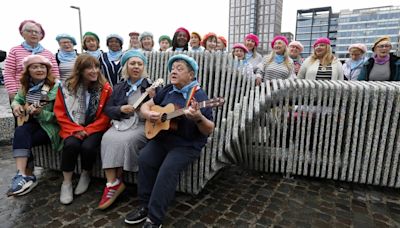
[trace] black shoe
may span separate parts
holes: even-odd
[[[148,210],[144,207],[140,207],[135,211],[127,214],[125,219],[125,223],[130,224],[136,224],[141,222],[147,219]]]
[[[163,225],[158,225],[154,224],[151,222],[147,220],[143,225],[142,228],[161,228],[162,226]]]

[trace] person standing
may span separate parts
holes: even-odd
[[[109,51],[102,54],[99,59],[101,66],[102,73],[106,78],[112,87],[117,84],[120,80],[120,72],[121,66],[120,62],[123,52],[122,53],[123,42],[123,38],[120,36],[116,34],[110,34],[107,38],[106,40]]]
[[[227,41],[223,36],[218,36],[217,39],[217,43],[216,50],[219,51],[224,52],[226,51]]]
[[[329,39],[324,37],[321,37],[316,40],[313,45],[314,49],[313,54],[304,61],[297,76],[300,79],[323,80],[344,80],[342,65],[340,61],[332,53],[331,43]]]
[[[56,79],[51,70],[52,64],[48,59],[40,55],[29,55],[23,59],[23,71],[20,80],[21,86],[11,105],[15,117],[18,118],[20,125],[14,130],[13,145],[13,156],[15,160],[17,170],[17,174],[13,177],[10,188],[7,193],[8,196],[18,196],[28,194],[37,184],[37,179],[33,173],[34,167],[34,158],[31,149],[36,146],[50,143],[54,151],[59,152],[62,148],[60,137],[58,136],[59,128],[54,115],[53,108],[54,102],[58,88],[58,83],[56,83]]]
[[[248,49],[248,53],[246,53],[246,59],[248,63],[252,65],[253,69],[256,70],[256,67],[261,63],[263,59],[261,55],[257,52],[257,48],[259,43],[259,39],[257,35],[250,33],[245,36],[244,43],[247,49]]]
[[[202,41],[202,44],[206,52],[207,51],[212,52],[216,51],[217,41],[217,35],[214,33],[210,32],[205,35]]]
[[[149,51],[149,52],[153,51],[154,44],[153,35],[152,33],[146,31],[142,33],[141,33],[139,38],[142,48],[143,51]]]
[[[104,108],[112,92],[112,88],[101,73],[99,60],[90,55],[83,54],[78,56],[75,63],[74,69],[72,74],[58,90],[54,106],[54,112],[61,129],[59,133],[64,142],[61,158],[61,168],[64,178],[61,186],[60,201],[63,204],[70,204],[73,200],[73,193],[72,178],[79,154],[81,159],[81,166],[82,170],[77,187],[75,189],[75,195],[83,194],[88,188],[90,181],[90,172],[97,157],[100,151],[100,146],[103,133],[110,127],[110,119],[104,112]]]
[[[171,103],[180,107],[186,107],[188,108],[184,111],[185,115],[176,119],[176,123],[177,129],[171,129],[161,132],[154,138],[150,140],[140,152],[139,159],[138,190],[138,195],[140,204],[138,209],[128,214],[125,218],[125,222],[129,224],[136,224],[146,220],[144,227],[161,227],[169,205],[173,201],[180,173],[190,164],[194,161],[199,158],[201,150],[206,144],[208,135],[212,133],[214,128],[213,117],[211,108],[199,108],[199,102],[207,100],[208,98],[204,91],[200,88],[197,79],[198,65],[194,59],[184,54],[178,54],[169,59],[168,64],[169,76],[171,83],[158,92],[155,97],[143,104],[141,108],[141,112],[147,121],[157,121],[161,117],[161,113],[150,110],[155,105],[164,106]]]
[[[303,45],[298,41],[293,41],[289,43],[289,55],[292,60],[293,60],[294,68],[294,73],[297,75],[303,62],[303,57],[302,59],[301,54],[304,49]]]
[[[355,43],[357,44],[351,44],[348,49],[350,57],[350,58],[346,60],[342,67],[343,67],[344,76],[346,80],[357,80],[362,70],[363,66],[363,65],[367,59],[363,57],[365,56],[363,55],[367,52],[367,48],[366,45],[359,43]]]
[[[161,36],[160,36],[158,41],[159,43],[159,47],[160,47],[159,51],[167,51],[170,47],[172,44],[172,42],[169,36],[167,35],[163,35]]]
[[[92,32],[86,32],[83,37],[83,42],[82,46],[86,53],[98,59],[99,59],[103,52],[100,49],[100,41],[98,35]]]
[[[190,38],[190,34],[188,30],[182,26],[175,31],[172,41],[172,48],[170,48],[170,51],[188,51],[188,46]]]
[[[293,62],[289,56],[288,49],[287,50],[288,41],[285,36],[275,36],[271,43],[272,51],[270,55],[266,56],[262,63],[257,67],[256,72],[256,84],[260,85],[262,81],[266,82],[267,80],[276,79],[289,79],[295,77],[294,73],[294,69]]]
[[[392,48],[390,37],[384,36],[377,39],[374,43],[372,47],[372,51],[374,52],[373,56],[363,65],[363,69],[359,75],[358,80],[375,81],[400,81],[400,58],[389,52]]]
[[[75,38],[68,34],[61,34],[57,35],[56,40],[57,41],[59,45],[59,49],[55,56],[59,67],[60,73],[60,81],[64,81],[71,75],[74,64],[77,57],[77,51],[73,47],[77,44]]]
[[[39,43],[45,36],[45,32],[41,25],[35,21],[31,20],[26,20],[21,23],[19,27],[19,31],[24,40],[21,45],[15,46],[10,50],[5,62],[4,69],[4,80],[5,86],[9,96],[10,104],[17,92],[20,87],[20,78],[22,74],[23,69],[22,65],[23,60],[26,56],[36,54],[41,55],[45,57],[50,60],[52,66],[51,70],[53,75],[57,78],[59,78],[59,69],[54,55],[50,51],[46,49]]]
[[[189,43],[190,45],[190,51],[197,52],[197,51],[201,52],[204,51],[204,47],[201,46],[201,43],[202,39],[199,33],[195,32],[192,32],[191,35]]]
[[[128,50],[140,50],[141,48],[141,44],[139,38],[140,34],[137,32],[131,32],[129,33],[130,41]]]

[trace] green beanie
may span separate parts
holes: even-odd
[[[93,36],[100,44],[100,41],[98,35],[92,32],[89,32],[89,31],[85,33],[83,37],[83,41],[84,41],[86,36]]]
[[[159,37],[158,43],[159,43],[163,40],[167,40],[169,42],[170,46],[172,45],[172,41],[168,35],[163,35]]]

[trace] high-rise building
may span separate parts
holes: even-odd
[[[294,39],[294,34],[290,32],[282,32],[281,35],[286,37],[287,38],[289,43],[293,41]]]
[[[372,53],[371,48],[375,40],[380,37],[385,36],[391,37],[392,45],[393,46],[392,51],[397,51],[398,53],[400,49],[399,45],[400,37],[400,6],[386,6],[382,7],[369,8],[350,10],[344,10],[340,11],[339,16],[337,40],[337,50],[336,55],[341,59],[348,58],[348,48],[350,44],[359,43],[367,44],[369,57]]]
[[[282,8],[283,0],[230,0],[229,27],[229,48],[230,50],[235,43],[243,43],[246,34],[253,33],[259,36],[260,42],[257,50],[262,54],[267,54],[270,50],[270,43],[275,35],[280,34],[281,30]]]
[[[337,28],[338,14],[332,13],[331,7],[323,7],[317,8],[298,10],[297,12],[296,33],[295,39],[303,44],[304,48],[302,55],[302,57],[307,57],[311,54],[313,50],[312,46],[316,39],[320,37],[328,37],[331,41],[332,47],[332,51],[335,52],[336,44]]]

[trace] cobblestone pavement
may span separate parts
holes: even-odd
[[[400,195],[398,190],[309,178],[297,177],[293,179],[284,179],[279,175],[263,174],[255,172],[243,171],[237,167],[230,167],[222,170],[206,187],[198,196],[192,196],[178,193],[174,205],[170,207],[168,216],[164,223],[164,227],[293,227],[400,227]],[[123,220],[124,216],[138,205],[135,185],[130,185],[112,207],[105,211],[95,209],[101,197],[104,180],[98,179],[93,180],[88,192],[81,196],[75,198],[71,205],[66,206],[59,204],[59,193],[61,181],[61,172],[42,170],[36,170],[39,180],[39,185],[28,195],[16,198],[8,197],[4,194],[7,190],[10,180],[14,174],[14,163],[10,152],[11,146],[1,146],[0,151],[0,227],[125,227]]]

